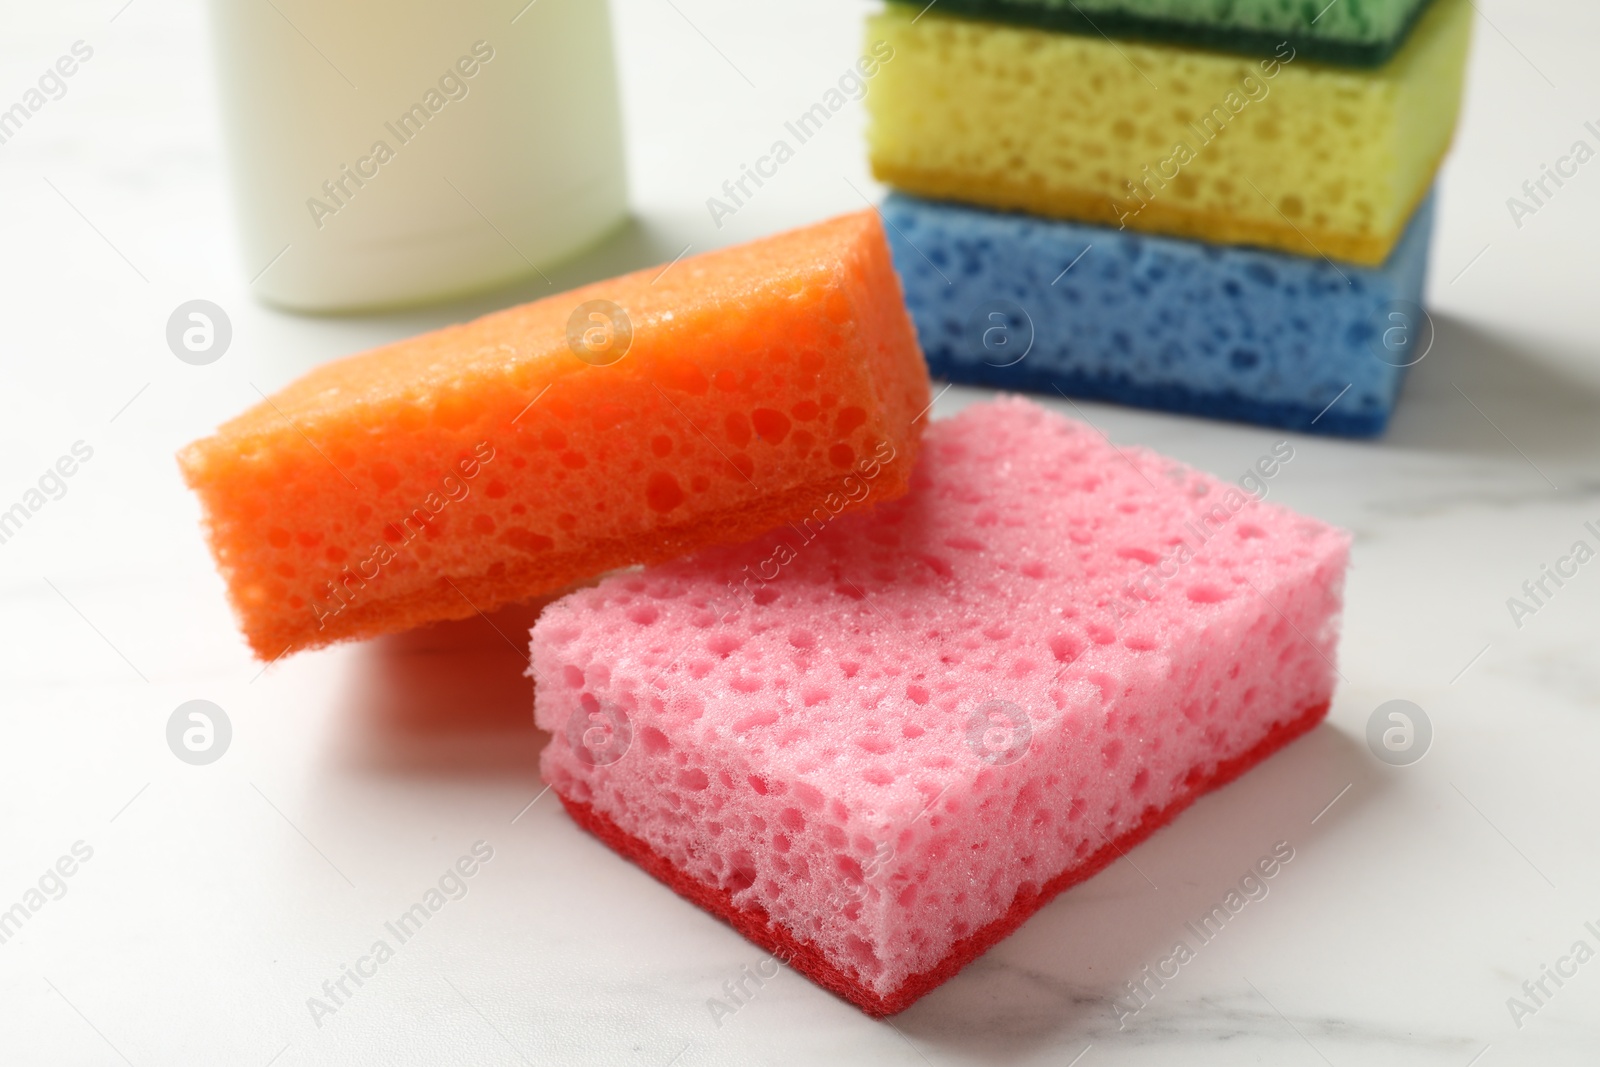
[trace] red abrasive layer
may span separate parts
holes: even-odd
[[[1277,723],[1253,747],[1207,771],[1192,769],[1188,788],[1164,808],[1147,810],[1141,822],[1082,861],[1060,872],[1035,893],[1017,895],[1008,912],[955,944],[943,960],[930,969],[912,976],[888,995],[878,995],[827,961],[816,949],[770,921],[762,908],[736,906],[728,889],[692,877],[591,806],[557,793],[569,814],[582,827],[686,899],[730,923],[741,934],[816,983],[879,1018],[901,1012],[1007,936],[1061,892],[1088,879],[1168,823],[1203,794],[1227,784],[1321,722],[1330,707],[1325,703],[1306,709],[1292,719]]]

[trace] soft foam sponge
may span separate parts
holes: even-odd
[[[542,754],[542,773],[577,819],[617,848],[817,981],[876,1014],[897,1011],[955,972],[1064,887],[1091,874],[1190,802],[1320,720],[1330,699],[1347,535],[1148,451],[1115,447],[1088,428],[1020,399],[978,405],[929,427],[911,494],[811,531],[780,529],[747,544],[605,580],[549,606],[532,631],[537,723],[555,735]],[[1261,470],[1293,455],[1287,444]]]
[[[1373,66],[1387,60],[1397,49],[1429,0],[1341,0],[1329,3],[1307,3],[1302,0],[941,0],[940,12],[1078,33],[1141,38],[1253,54],[1265,54],[1286,39],[1305,57],[1346,65]],[[921,10],[922,0],[904,0]]]
[[[1426,200],[1387,262],[1379,269],[1336,264],[1320,259],[1004,213],[892,194],[883,206],[897,265],[931,370],[951,380],[1095,398],[1321,433],[1368,437],[1384,431],[1408,367],[1425,356],[1432,341],[1430,321],[1421,306],[1432,219],[1432,199]]]
[[[877,216],[865,212],[554,296],[320,367],[181,453],[182,472],[202,499],[212,548],[251,647],[262,656],[454,618],[556,590],[615,567],[673,557],[707,544],[734,542],[805,514],[883,446],[899,456],[873,482],[876,497],[894,497],[906,485],[920,430],[912,425],[928,404],[927,376]]]
[[[1315,64],[1286,47],[1264,60],[1015,27],[912,12],[896,5],[872,20],[869,35],[893,47],[867,98],[871,160],[876,176],[908,193],[1226,243],[1245,243],[1372,265],[1383,263],[1428,187],[1454,133],[1472,12],[1469,0],[1437,0],[1393,61],[1374,71],[1360,71]]]

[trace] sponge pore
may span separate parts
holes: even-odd
[[[1320,66],[1285,47],[1258,59],[942,17],[936,8],[919,18],[897,3],[871,21],[868,36],[894,48],[867,95],[870,159],[876,177],[907,193],[1229,244],[1248,244],[1375,266],[1384,262],[1426,191],[1453,137],[1473,12],[1468,0],[1437,0],[1393,60],[1375,71]]]
[[[781,529],[749,543],[611,578],[549,606],[531,632],[538,724],[555,735],[541,757],[544,777],[584,826],[817,981],[876,1015],[900,1010],[976,956],[1066,885],[1084,878],[1213,786],[1316,723],[1329,702],[1347,536],[1150,452],[1115,448],[1088,428],[1015,398],[977,406],[929,428],[910,494],[811,530]]]

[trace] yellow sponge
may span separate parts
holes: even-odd
[[[1437,0],[1390,63],[1369,71],[1322,65],[1300,58],[1288,43],[1262,59],[922,14],[895,4],[869,22],[869,37],[893,47],[867,97],[871,162],[879,180],[919,195],[1229,243],[1251,244],[1375,265],[1383,262],[1426,192],[1451,139],[1458,112],[1472,10],[1469,0]]]

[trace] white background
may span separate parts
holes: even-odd
[[[1600,960],[1591,962],[1518,1030],[1505,1000],[1599,922],[1600,562],[1592,563],[1518,631],[1505,601],[1600,519],[1600,344],[1594,324],[1600,161],[1592,162],[1519,231],[1504,201],[1600,119],[1600,11],[1583,2],[1481,0],[1463,127],[1444,173],[1430,293],[1439,340],[1410,380],[1390,433],[1376,444],[1295,437],[1296,458],[1272,484],[1276,499],[1355,531],[1339,690],[1328,725],[1190,811],[1123,862],[1059,899],[954,980],[886,1025],[785,972],[719,1028],[705,1003],[763,953],[576,830],[549,795],[514,819],[541,790],[522,659],[481,622],[294,657],[263,672],[236,634],[172,453],[319,361],[547,292],[542,282],[450,307],[355,319],[295,318],[254,302],[235,249],[203,8],[181,0],[6,4],[0,43],[0,106],[7,106],[79,38],[95,56],[0,154],[0,507],[10,505],[78,439],[95,455],[0,554],[0,909],[12,904],[79,839],[94,855],[0,952],[0,1064],[600,1063],[654,1067],[752,1063],[1429,1064],[1592,1064],[1600,1043]],[[845,1],[621,0],[614,6],[636,222],[603,249],[554,274],[560,287],[855,209],[881,193],[866,176],[859,104],[835,121],[719,231],[703,202],[833,83],[859,51],[866,5]],[[1297,851],[1270,891],[1120,1033],[1110,998],[1280,838]],[[464,899],[448,905],[334,1016],[314,1026],[306,1003],[478,839],[495,849]],[[1145,444],[1232,479],[1281,434],[1087,403],[1081,410],[1116,441]],[[1363,742],[1368,714],[1392,697],[1417,701],[1437,733],[1426,759],[1404,770],[1380,765]],[[235,327],[231,350],[208,368],[180,364],[163,340],[171,309],[199,296],[224,306]],[[194,697],[216,701],[233,720],[233,747],[208,768],[183,765],[165,746],[167,716]],[[276,0],[287,13],[314,27],[315,5]],[[939,403],[941,416],[982,394],[957,388]],[[523,0],[499,0],[484,11],[510,21]]]

